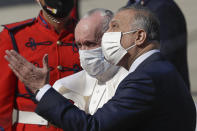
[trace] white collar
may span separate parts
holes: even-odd
[[[129,70],[129,74],[130,73],[134,72],[139,65],[146,59],[150,56],[155,53],[160,52],[158,49],[153,49],[155,50],[151,50],[140,56],[133,62]]]

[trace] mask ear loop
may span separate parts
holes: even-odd
[[[41,7],[42,10],[43,8],[41,4],[39,0],[38,2],[37,2],[40,7]]]
[[[122,33],[123,35],[136,32],[138,30],[130,30],[132,31]],[[127,51],[134,47],[135,46],[137,45],[135,44],[133,45],[132,45],[126,49],[125,50]]]
[[[135,46],[137,45],[135,44],[131,46],[126,49],[126,51],[127,51],[134,47]]]
[[[122,33],[123,35],[136,32],[138,30],[130,30],[132,31]]]

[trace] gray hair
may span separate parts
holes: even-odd
[[[83,18],[86,18],[98,12],[102,14],[100,15],[104,17],[101,23],[100,24],[102,25],[98,25],[98,29],[99,28],[97,32],[96,31],[96,35],[97,39],[101,39],[103,34],[107,31],[109,27],[109,23],[113,17],[113,15],[114,15],[112,11],[106,9],[100,8],[97,8],[93,9],[89,11],[85,14]]]
[[[141,29],[145,30],[145,31],[147,34],[147,41],[155,40],[160,41],[160,23],[157,17],[148,9],[147,8],[140,5],[131,5],[133,6],[123,7],[118,10],[118,12],[126,10],[134,10],[135,12],[133,24],[131,26],[136,29]]]

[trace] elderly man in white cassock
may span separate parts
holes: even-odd
[[[75,39],[79,49],[80,61],[81,65],[84,70],[68,77],[63,78],[55,82],[53,86],[55,89],[67,98],[71,99],[74,103],[77,106],[81,109],[86,111],[88,113],[93,114],[97,109],[101,107],[110,99],[111,99],[115,92],[118,85],[121,81],[129,72],[123,68],[115,66],[107,62],[104,58],[101,47],[101,40],[104,32],[108,29],[108,25],[114,14],[110,10],[102,9],[93,9],[88,12],[79,22],[76,27],[75,32]]]
[[[53,88],[54,88],[65,97],[73,101],[76,106],[83,110],[87,113],[94,114],[97,110],[97,109],[102,107],[107,101],[113,97],[120,82],[128,75],[128,71],[124,68],[113,65],[107,62],[104,57],[101,47],[101,40],[103,35],[109,27],[109,23],[113,16],[113,13],[109,10],[98,8],[89,11],[84,17],[80,20],[75,29],[75,39],[79,49],[80,61],[81,65],[84,70],[81,71],[75,74],[58,80],[54,83]],[[38,100],[40,100],[44,93],[52,86],[47,85],[37,93],[36,98]],[[23,58],[18,54],[15,55],[22,58],[24,62],[21,62],[25,67],[30,69],[35,67]],[[39,73],[37,73],[37,78],[39,78]],[[25,69],[21,69],[25,73]],[[19,67],[23,67],[21,64]],[[30,74],[25,76],[31,76]],[[43,66],[45,65],[43,62]]]

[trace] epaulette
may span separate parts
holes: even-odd
[[[34,17],[33,19],[29,19],[24,21],[13,23],[12,24],[2,25],[4,28],[10,31],[15,31],[19,29],[24,28],[26,26],[33,24],[36,19]]]
[[[18,52],[19,52],[16,41],[14,36],[14,32],[15,34],[18,30],[23,28],[29,25],[32,25],[36,19],[34,17],[33,19],[29,19],[21,22],[12,23],[12,24],[3,25],[4,28],[8,30],[10,37],[12,41],[13,49]]]

